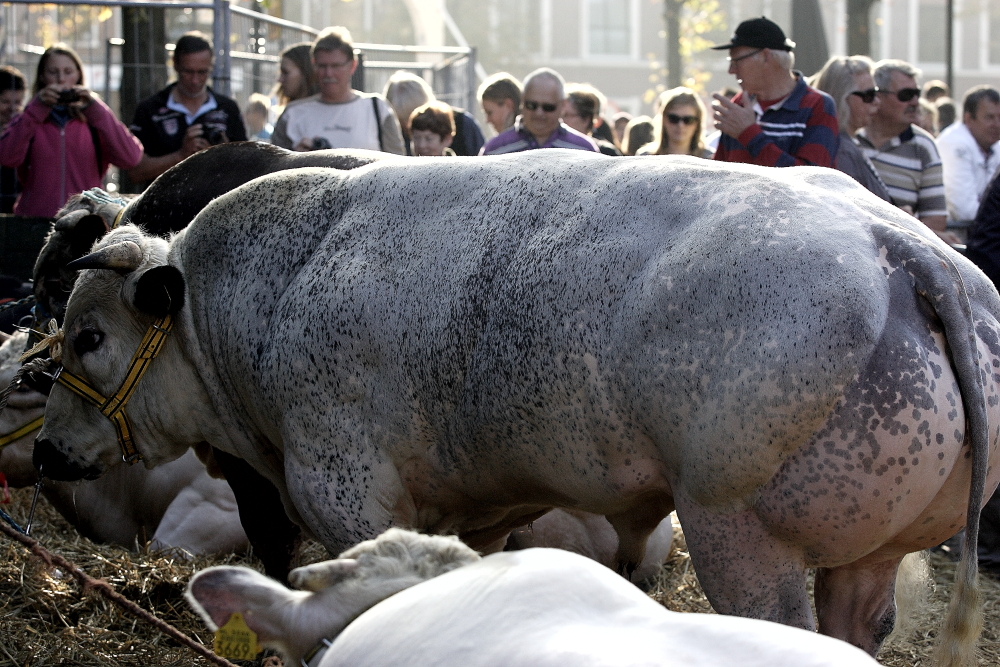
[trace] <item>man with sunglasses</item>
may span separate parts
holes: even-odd
[[[598,148],[593,139],[569,127],[561,121],[566,99],[565,89],[566,85],[562,76],[548,68],[540,68],[528,75],[523,83],[522,114],[517,117],[513,126],[487,142],[480,151],[480,155],[496,155],[542,148],[563,148],[587,150],[597,152]]]
[[[991,178],[1000,166],[1000,92],[988,85],[979,85],[968,90],[964,98],[962,122],[953,124],[941,132],[937,140],[942,159],[945,191],[949,215],[949,225],[965,231],[976,216],[982,197]]]
[[[913,214],[945,240],[952,243],[960,242],[956,235],[946,230],[947,213],[941,159],[933,136],[918,126],[920,89],[915,81],[921,72],[903,60],[883,60],[877,64],[873,74],[881,103],[867,127],[861,129],[856,136],[861,148],[877,169],[888,190],[894,204]]]
[[[839,147],[839,131],[834,100],[827,95],[808,86],[801,72],[793,71],[795,43],[787,39],[779,26],[765,17],[743,21],[737,28],[730,43],[711,47],[716,50],[729,50],[729,72],[736,77],[743,90],[731,100],[715,93],[713,107],[715,127],[722,132],[715,156],[716,160],[780,167],[802,165],[832,167]]]

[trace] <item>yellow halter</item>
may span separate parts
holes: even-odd
[[[21,438],[42,426],[44,419],[44,414],[14,431],[1,437],[0,438],[0,450],[8,445]]]
[[[159,352],[173,325],[172,315],[168,314],[151,324],[130,363],[125,377],[115,394],[109,398],[105,397],[82,378],[60,367],[53,376],[53,380],[58,382],[100,409],[101,413],[110,420],[115,426],[124,461],[132,465],[143,458],[134,445],[132,425],[125,412],[125,407],[151,362]]]

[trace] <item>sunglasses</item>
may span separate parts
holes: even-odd
[[[667,121],[671,124],[678,124],[682,123],[686,125],[694,125],[698,122],[698,118],[695,116],[681,116],[673,114],[667,114]]]
[[[751,57],[756,55],[764,50],[761,48],[741,56],[734,58],[728,56],[727,60],[730,64],[734,64]]]
[[[556,111],[558,107],[558,104],[545,103],[541,103],[534,101],[524,101],[523,104],[524,108],[529,111],[536,111],[540,107],[545,113],[552,113]]]
[[[881,91],[877,87],[861,91],[853,91],[850,95],[855,95],[861,98],[862,102],[870,104],[874,101],[877,93]],[[905,99],[900,101],[906,101]]]
[[[878,91],[885,94],[895,95],[900,102],[907,102],[919,96],[921,92],[919,88],[904,88],[897,91]]]

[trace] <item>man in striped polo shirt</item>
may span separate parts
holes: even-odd
[[[883,60],[875,67],[874,78],[882,102],[867,128],[861,128],[857,136],[861,148],[875,166],[886,185],[894,204],[913,214],[945,240],[957,244],[960,240],[951,232],[946,231],[947,212],[941,159],[933,136],[918,126],[920,89],[915,81],[921,72],[903,60]]]
[[[564,78],[556,72],[548,68],[541,68],[529,74],[523,81],[522,114],[517,117],[513,126],[487,142],[480,151],[479,155],[496,155],[542,148],[562,148],[579,149],[597,152],[598,148],[594,140],[560,122],[566,99]]]
[[[833,167],[839,145],[839,129],[834,101],[827,95],[808,86],[801,72],[793,70],[795,43],[786,38],[780,27],[764,17],[741,22],[729,44],[711,47],[716,50],[729,49],[729,72],[736,77],[743,90],[731,100],[715,93],[713,107],[715,125],[722,133],[715,155],[716,160],[780,167],[802,165]]]

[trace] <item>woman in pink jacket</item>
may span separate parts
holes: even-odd
[[[20,115],[14,118],[0,137],[0,164],[17,169],[22,190],[13,211],[18,215],[52,217],[72,195],[100,185],[109,165],[114,164],[126,170],[137,165],[143,154],[143,146],[115,116],[111,109],[84,85],[82,64],[78,55],[65,45],[55,45],[46,50],[39,61],[33,92],[35,96]]]

